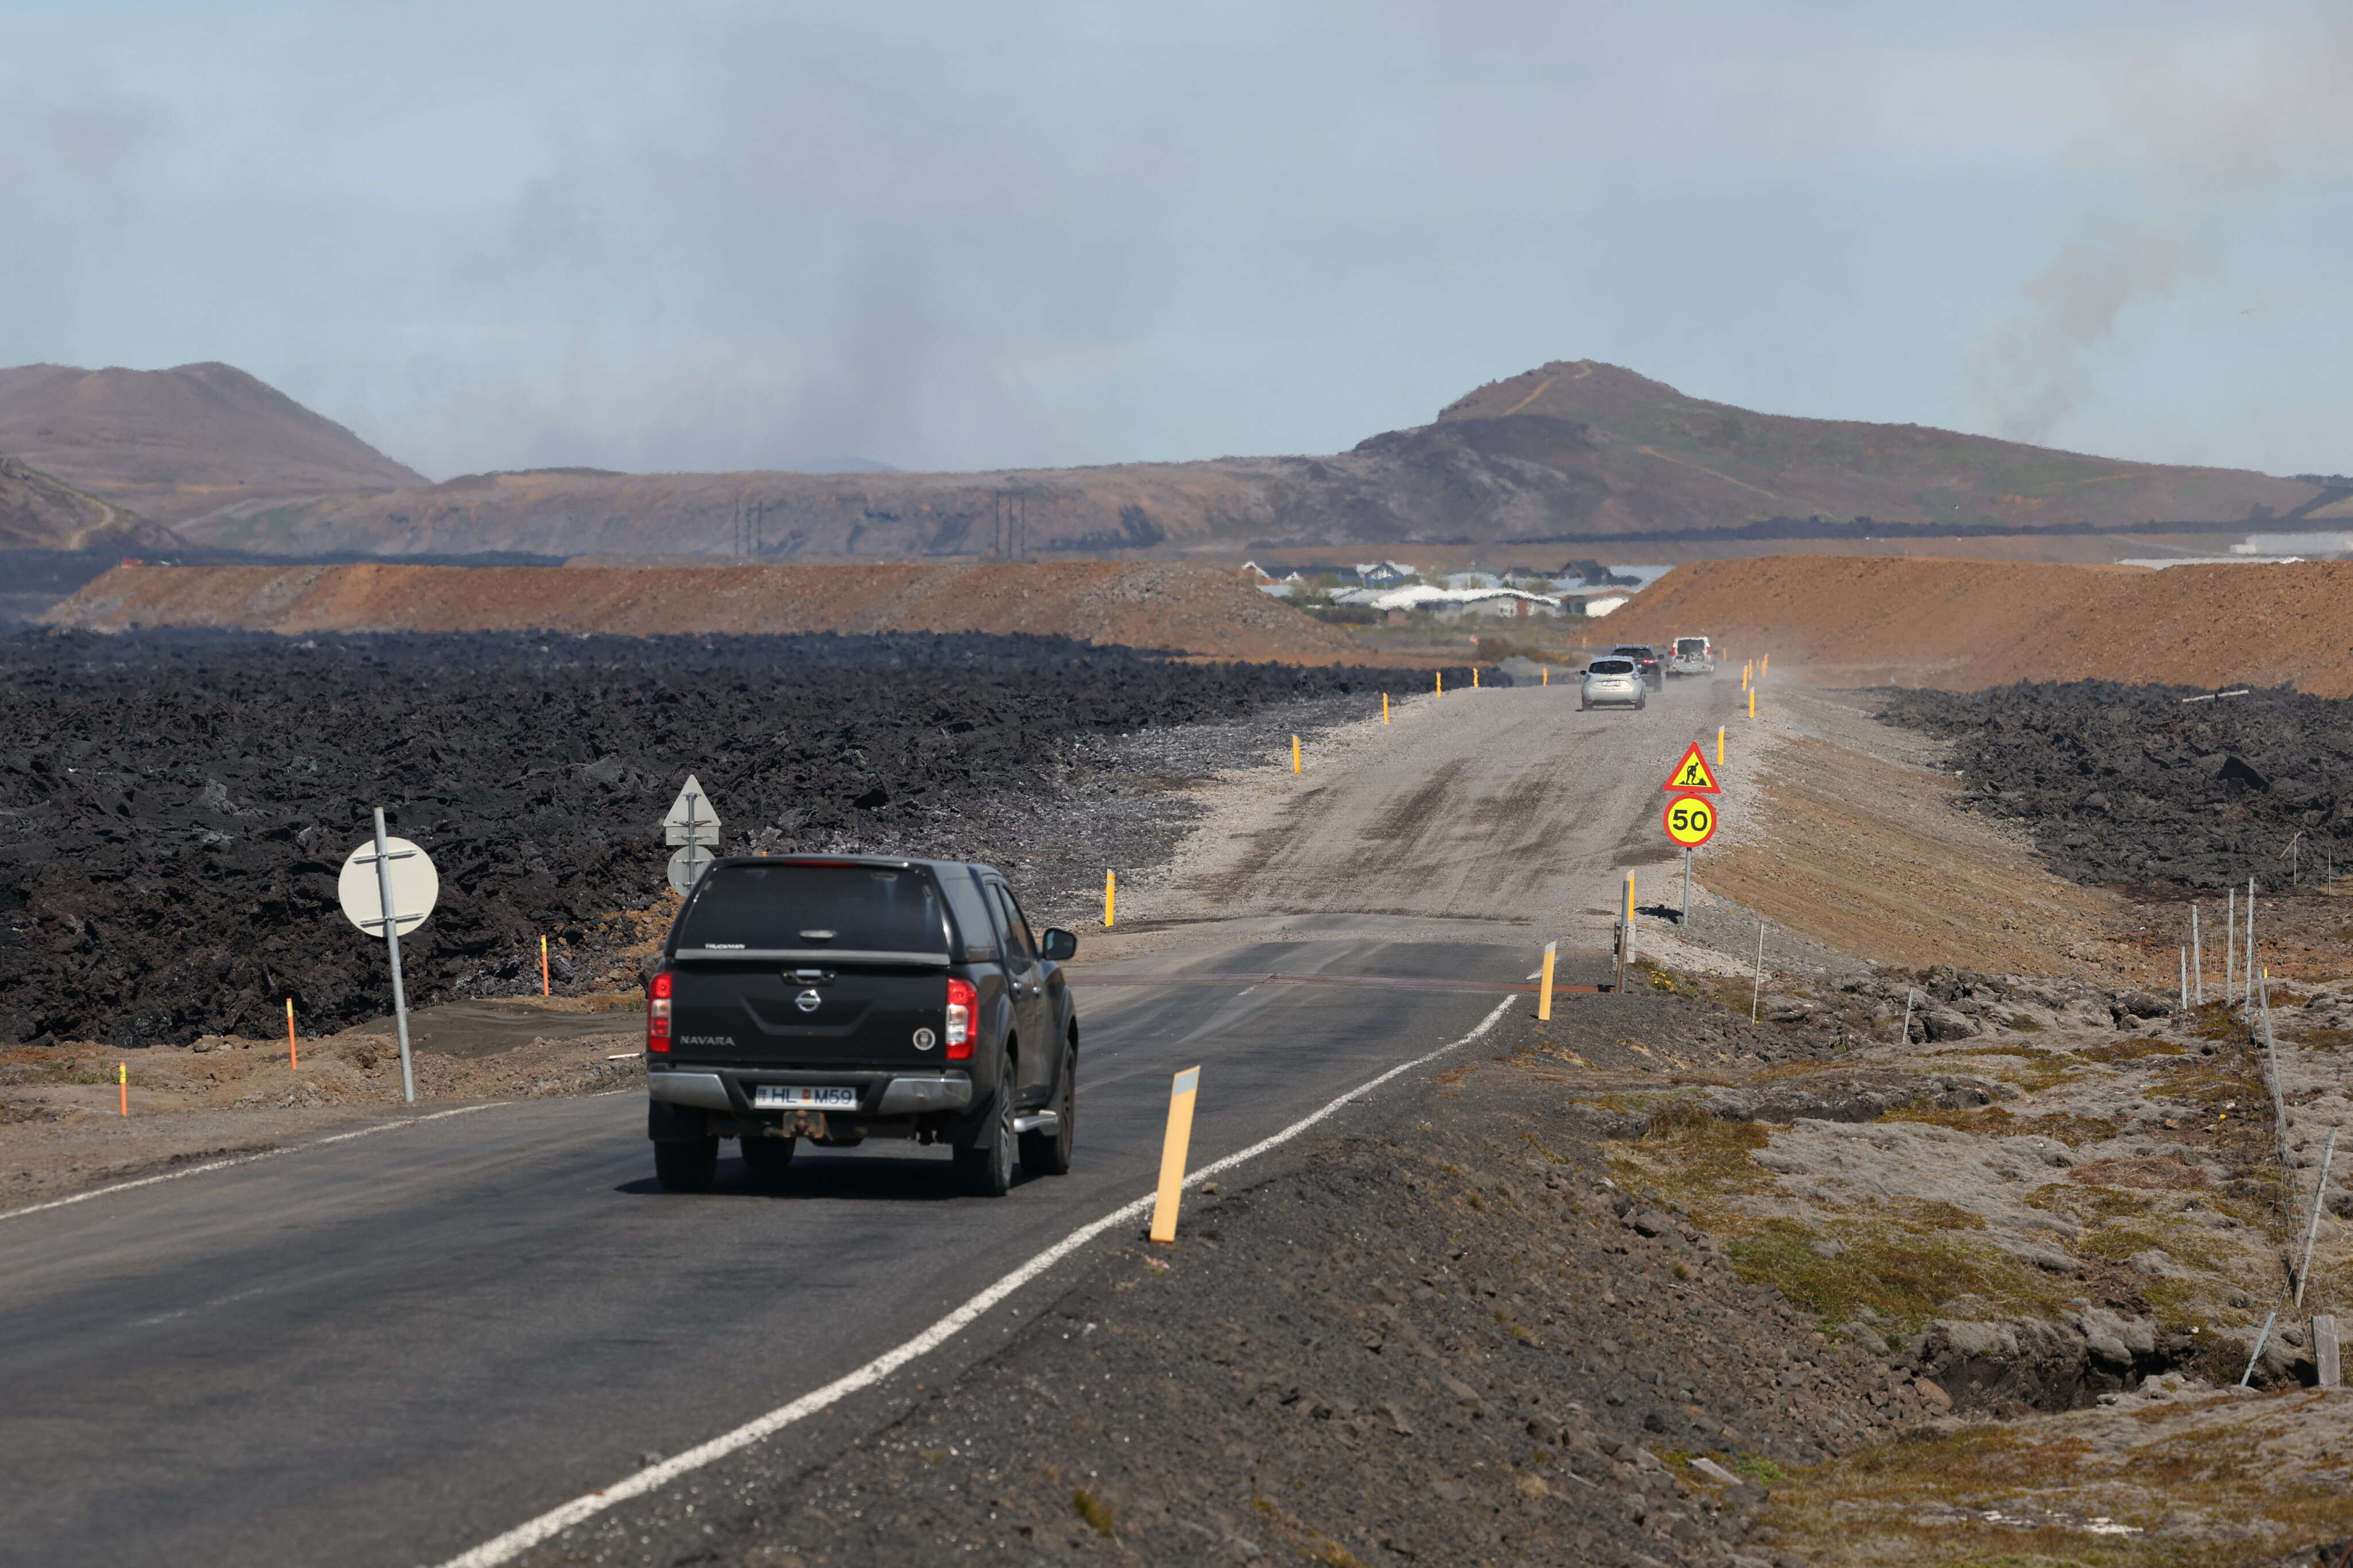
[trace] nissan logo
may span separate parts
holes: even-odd
[[[795,999],[796,1005],[803,1013],[814,1013],[821,1005],[822,999],[819,993],[813,988],[802,991]]]

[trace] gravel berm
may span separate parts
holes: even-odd
[[[0,1042],[87,1038],[120,1047],[275,1029],[290,995],[306,1029],[323,1032],[388,1010],[381,948],[342,920],[335,877],[376,805],[436,858],[442,891],[434,918],[403,942],[412,1005],[537,988],[537,937],[556,939],[558,990],[584,990],[625,937],[606,915],[644,909],[665,888],[661,817],[690,771],[706,786],[727,825],[728,848],[872,850],[997,861],[1044,916],[1077,910],[1107,868],[1156,863],[1187,816],[1166,782],[1270,758],[1290,731],[1364,714],[1382,686],[1410,690],[1428,677],[1343,668],[1194,663],[1062,638],[950,634],[664,638],[416,634],[311,637],[188,633],[20,634],[0,644]]]

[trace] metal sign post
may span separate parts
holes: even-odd
[[[383,807],[375,807],[373,841],[355,847],[346,859],[339,881],[339,898],[345,916],[364,931],[385,940],[390,967],[405,1100],[416,1100],[399,934],[422,923],[438,901],[438,874],[427,854],[406,839],[388,837]]]
[[[668,868],[669,884],[682,895],[690,891],[714,859],[714,850],[720,843],[721,822],[697,778],[691,773],[663,822],[666,844],[682,847],[670,858]]]

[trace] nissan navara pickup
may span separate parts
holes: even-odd
[[[786,1169],[800,1139],[835,1149],[884,1137],[950,1145],[955,1173],[967,1190],[994,1197],[1009,1189],[1017,1162],[1028,1175],[1066,1173],[1074,1148],[1078,1024],[1061,963],[1075,953],[1076,936],[1059,928],[1034,933],[1006,879],[987,865],[872,858],[765,857],[718,858],[699,879],[676,919],[648,985],[649,1128],[659,1184],[671,1191],[703,1192],[714,1184],[720,1141],[733,1138],[755,1178]]]

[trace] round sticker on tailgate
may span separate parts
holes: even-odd
[[[913,1031],[913,1045],[919,1050],[930,1050],[937,1041],[934,1031],[925,1026]]]

